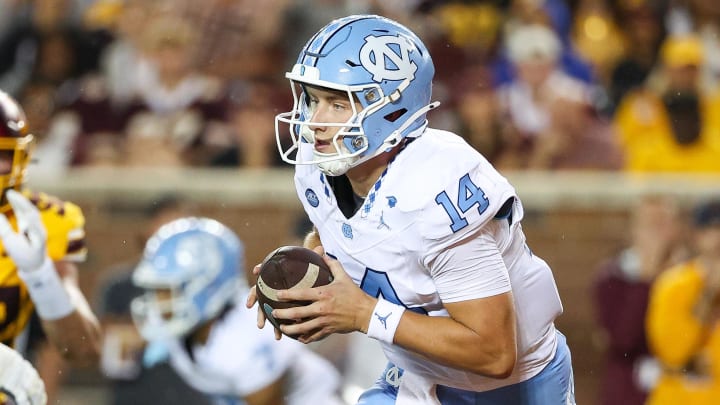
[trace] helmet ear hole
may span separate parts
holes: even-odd
[[[406,108],[402,108],[400,109],[395,111],[388,114],[383,117],[386,120],[390,122],[394,122],[405,114],[408,110]]]

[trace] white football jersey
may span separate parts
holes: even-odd
[[[213,398],[218,405],[243,404],[242,398],[270,384],[288,372],[289,387],[285,402],[290,405],[319,404],[335,405],[340,382],[339,373],[329,362],[297,341],[286,337],[276,342],[271,324],[260,330],[256,327],[257,308],[248,309],[242,304],[238,304],[213,325],[206,344],[192,346],[192,358],[180,340],[169,342],[170,364],[188,384]]]
[[[435,363],[395,345],[383,344],[385,353],[391,362],[423,379],[439,384],[474,391],[484,391],[526,380],[538,373],[553,359],[556,346],[554,319],[563,311],[551,269],[527,247],[520,223],[523,216],[523,209],[514,189],[485,158],[458,136],[445,131],[426,129],[422,135],[411,142],[400,152],[352,218],[346,218],[340,209],[326,177],[313,165],[297,165],[295,177],[297,192],[309,217],[317,229],[326,252],[339,260],[348,274],[367,293],[431,316],[449,316],[442,303],[477,299],[512,291],[515,299],[518,339],[518,362],[511,377],[501,380],[488,378]],[[494,254],[483,260],[461,262],[467,255],[455,246],[478,237]],[[313,145],[302,144],[300,158],[311,156]]]

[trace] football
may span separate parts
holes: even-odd
[[[256,284],[256,291],[259,304],[268,320],[278,329],[280,324],[288,324],[298,322],[297,320],[282,320],[276,319],[271,315],[272,309],[280,309],[307,305],[310,302],[302,301],[277,301],[277,290],[300,288],[311,288],[329,284],[333,279],[332,273],[320,255],[310,249],[297,246],[283,246],[270,253],[262,262]]]

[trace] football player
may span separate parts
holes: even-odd
[[[381,342],[390,364],[375,386],[360,397],[360,404],[503,404],[564,405],[574,403],[571,356],[564,336],[555,329],[554,320],[563,311],[551,268],[527,247],[521,224],[524,209],[514,188],[486,159],[456,134],[430,128],[425,115],[439,104],[430,100],[434,66],[426,45],[408,28],[381,16],[357,15],[332,21],[309,40],[288,74],[294,96],[294,110],[276,116],[277,140],[283,160],[296,165],[295,184],[299,198],[316,229],[306,238],[306,245],[326,254],[335,281],[324,287],[279,291],[280,299],[310,301],[306,306],[272,310],[272,317],[304,321],[281,327],[283,334],[300,334],[302,342],[314,342],[332,333],[362,332]],[[285,149],[288,132],[293,142]]]
[[[131,303],[133,318],[141,334],[153,348],[166,348],[170,364],[188,384],[212,397],[219,404],[338,404],[339,373],[329,362],[298,342],[287,339],[281,344],[276,344],[272,330],[259,330],[256,326],[256,310],[246,308],[243,303],[249,291],[244,270],[244,247],[236,235],[223,224],[208,218],[186,217],[164,224],[148,241],[141,261],[133,274],[133,282],[146,291]]]
[[[47,399],[44,384],[37,372],[30,363],[26,360],[17,352],[4,344],[0,343],[0,405],[46,405]]]
[[[0,180],[2,191],[0,202],[0,240],[2,247],[0,258],[0,342],[13,346],[18,336],[26,327],[33,310],[37,311],[47,337],[72,364],[95,364],[99,351],[99,325],[78,285],[78,269],[75,263],[84,261],[86,254],[83,212],[78,206],[45,194],[25,189],[23,182],[35,140],[29,129],[24,112],[19,104],[7,94],[0,91]]]

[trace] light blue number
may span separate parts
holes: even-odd
[[[382,294],[383,298],[388,301],[398,305],[401,305],[414,312],[422,314],[427,314],[427,311],[420,307],[409,308],[400,300],[386,273],[367,268],[366,269],[365,274],[359,287],[369,295],[374,297],[378,297]]]
[[[450,218],[452,222],[450,226],[453,232],[457,232],[468,225],[467,220],[460,213],[464,214],[477,204],[478,213],[481,214],[488,208],[489,202],[483,190],[476,186],[470,178],[469,174],[465,174],[459,181],[457,199],[457,204],[452,203],[448,194],[444,191],[438,194],[435,199],[436,203],[442,206]]]

